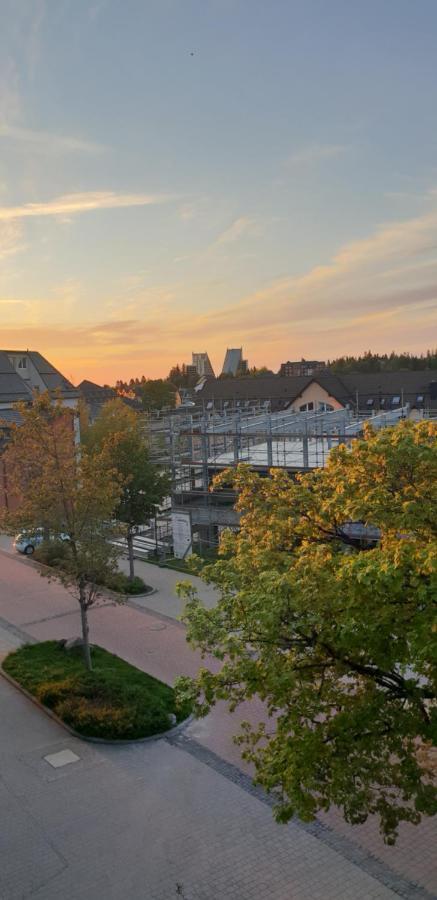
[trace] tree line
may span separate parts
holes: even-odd
[[[327,365],[331,371],[339,374],[350,372],[389,372],[404,369],[414,371],[428,369],[437,370],[437,350],[428,350],[423,354],[401,353],[379,354],[368,351],[359,356],[351,356],[347,355],[328,361]]]

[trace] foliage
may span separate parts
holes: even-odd
[[[166,380],[176,387],[194,387],[199,379],[198,373],[188,373],[186,364],[181,365],[177,364],[171,368]]]
[[[245,726],[239,738],[245,757],[255,764],[257,781],[277,795],[276,817],[283,822],[296,813],[308,820],[335,803],[349,823],[363,823],[371,812],[377,815],[386,842],[394,842],[400,820],[417,823],[422,815],[437,812],[437,794],[430,781],[426,754],[416,750],[437,743],[437,424],[403,422],[398,427],[374,433],[369,427],[363,439],[332,450],[326,467],[292,480],[284,470],[272,470],[269,478],[261,478],[244,466],[217,477],[216,488],[231,483],[237,493],[241,522],[240,533],[224,532],[218,562],[203,568],[203,578],[220,589],[221,598],[215,610],[205,610],[189,585],[181,589],[188,599],[186,617],[190,642],[221,661],[221,671],[201,670],[195,683],[183,678],[179,685],[183,696],[195,697],[197,714],[205,715],[217,700],[226,699],[232,708],[256,695],[264,702],[269,725]],[[379,527],[381,537],[374,549],[360,550],[344,525],[358,521]]]
[[[258,368],[254,366],[250,368],[246,374],[251,377],[268,376],[274,374],[272,370],[265,366],[262,366]]]
[[[102,407],[98,415],[91,425],[89,421],[81,422],[81,443],[90,451],[101,451],[105,441],[115,433],[124,432],[138,432],[142,435],[144,442],[148,443],[148,434],[143,421],[144,417],[125,403],[120,396],[107,401]]]
[[[12,427],[10,440],[5,455],[9,487],[19,502],[16,512],[3,512],[2,526],[11,533],[23,530],[33,531],[40,527],[54,534],[65,532],[69,535],[69,552],[60,568],[52,568],[50,577],[57,578],[74,593],[80,605],[85,658],[90,666],[88,631],[88,610],[99,598],[99,587],[117,568],[117,552],[109,540],[112,534],[111,520],[120,496],[121,487],[118,473],[108,465],[107,457],[100,453],[91,454],[75,442],[75,426],[74,411],[63,406],[61,399],[52,401],[47,393],[35,397],[32,406],[20,405],[22,424]]]
[[[69,542],[65,541],[47,541],[36,548],[33,559],[41,564],[69,572],[68,571],[71,565],[71,548]],[[128,595],[136,595],[146,593],[149,588],[141,577],[135,576],[132,580],[124,572],[111,570],[109,573],[103,573],[104,579],[100,586],[105,587],[117,593]]]
[[[435,350],[427,350],[425,354],[416,355],[407,352],[399,354],[392,351],[390,354],[374,354],[369,350],[359,357],[349,356],[340,357],[328,363],[330,370],[339,374],[349,372],[372,372],[395,371],[401,369],[414,370],[437,369],[437,349]]]
[[[106,581],[105,586],[114,591],[119,593],[131,595],[138,595],[146,593],[150,589],[148,586],[140,576],[136,575],[131,579],[130,577],[123,572],[117,572]]]
[[[176,389],[174,385],[163,379],[147,379],[144,375],[140,378],[130,379],[129,383],[118,379],[115,388],[119,394],[133,395],[141,400],[143,409],[147,411],[159,411],[165,408],[175,408]]]
[[[168,475],[151,462],[142,422],[135,412],[125,407],[122,415],[119,415],[118,401],[111,401],[105,405],[93,425],[89,427],[86,437],[88,446],[93,453],[101,454],[105,457],[108,468],[114,470],[119,474],[122,484],[119,501],[114,512],[114,518],[125,526],[130,564],[130,578],[134,579],[133,537],[137,528],[147,522],[170,490],[170,481]]]
[[[169,728],[169,714],[175,714],[177,721],[183,720],[190,712],[189,705],[177,705],[173,689],[101,648],[92,647],[93,670],[89,673],[84,666],[81,654],[76,650],[65,651],[60,642],[48,641],[25,646],[10,654],[3,662],[4,670],[68,724],[84,735],[112,739],[135,739],[159,733]]]

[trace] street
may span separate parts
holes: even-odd
[[[221,704],[204,720],[194,721],[176,738],[122,747],[105,747],[77,741],[0,678],[1,728],[2,806],[9,826],[1,832],[4,865],[0,868],[0,897],[4,900],[29,897],[50,898],[126,897],[159,900],[180,896],[187,899],[270,898],[297,900],[388,900],[397,896],[429,900],[437,889],[436,822],[428,819],[417,827],[403,825],[395,848],[383,846],[374,821],[351,829],[334,810],[309,827],[296,822],[281,827],[274,822],[268,801],[260,791],[255,791],[232,738],[242,718],[257,721],[262,714],[262,705],[252,702],[232,715]],[[175,584],[185,576],[145,563],[137,563],[137,571],[154,590],[153,594],[122,605],[106,604],[90,612],[91,640],[170,684],[179,673],[193,675],[202,660],[186,643],[184,626],[174,618],[181,613],[180,601],[174,598]],[[0,649],[3,654],[25,640],[71,637],[80,633],[78,603],[63,587],[40,576],[34,563],[11,552],[9,539],[0,537]],[[43,757],[65,747],[76,753],[80,761],[53,771]],[[214,603],[214,593],[202,586],[207,604]]]

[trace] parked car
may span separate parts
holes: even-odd
[[[22,532],[15,537],[13,544],[14,549],[23,554],[28,555],[32,555],[37,547],[43,543],[44,539],[44,530],[41,528],[32,532]],[[49,540],[54,540],[69,541],[69,536],[65,533],[56,534],[49,533]]]

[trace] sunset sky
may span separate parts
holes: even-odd
[[[437,344],[437,0],[117,0],[0,0],[0,348],[39,350],[76,382],[85,377],[111,383],[120,377],[166,375],[172,364],[190,361],[192,351],[207,351],[219,370],[227,346],[242,346],[250,363],[275,368],[285,359],[331,357],[367,349],[420,351]]]

